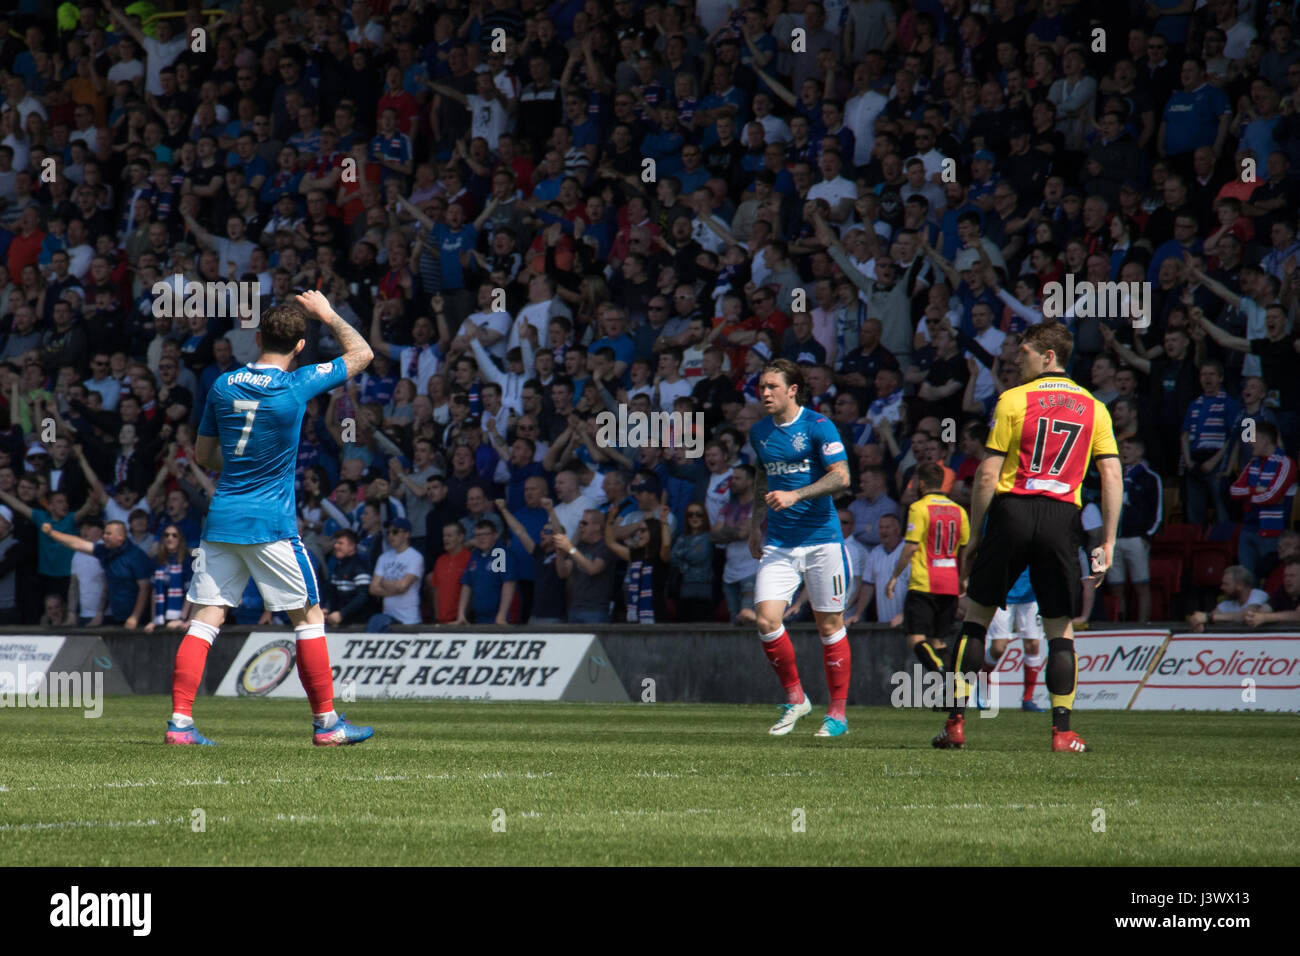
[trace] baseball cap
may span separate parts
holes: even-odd
[[[412,531],[412,526],[409,520],[402,517],[391,519],[387,526],[389,530],[404,530],[408,532]]]
[[[764,362],[771,360],[771,351],[769,347],[765,342],[758,341],[749,350],[759,355]]]
[[[1029,131],[1027,127],[1022,123],[1015,123],[1010,126],[1008,130],[1008,138],[1015,138],[1028,135]]]
[[[1121,185],[1121,190],[1126,190],[1140,193],[1141,189],[1140,185],[1136,179],[1128,178],[1130,179],[1125,179]]]
[[[634,492],[646,492],[652,494],[659,494],[661,490],[661,485],[657,476],[650,475],[641,478],[637,480],[630,486],[630,490]]]
[[[992,163],[996,162],[996,157],[992,151],[985,149],[981,149],[975,153],[973,159],[977,161],[986,161]]]
[[[47,449],[41,444],[37,442],[33,442],[27,449],[25,457],[29,458],[38,455],[48,455],[49,453]]]

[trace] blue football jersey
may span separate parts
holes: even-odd
[[[847,460],[846,450],[835,426],[822,415],[803,406],[794,421],[786,425],[777,425],[772,416],[765,417],[750,430],[750,442],[756,453],[758,465],[764,470],[768,491],[790,491],[809,486],[822,478],[832,463]],[[766,543],[781,548],[830,543],[842,544],[843,538],[831,495],[799,501],[792,507],[779,511],[768,508]]]
[[[252,364],[217,376],[208,394],[198,435],[219,438],[223,467],[205,523],[203,540],[242,544],[261,543],[293,538],[298,534],[296,508],[295,473],[299,441],[307,401],[318,394],[345,383],[348,375],[342,356],[329,363],[315,364],[288,373],[272,365]]]

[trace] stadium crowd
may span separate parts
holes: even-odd
[[[803,367],[810,406],[833,420],[851,451],[852,493],[836,504],[856,574],[846,621],[899,621],[904,588],[885,598],[920,463],[941,465],[947,493],[965,506],[999,393],[1018,384],[1017,337],[1030,323],[1063,321],[1074,334],[1070,374],[1111,407],[1125,471],[1125,502],[1115,566],[1089,615],[1147,620],[1150,543],[1164,521],[1230,528],[1237,552],[1216,621],[1300,619],[1300,541],[1292,521],[1300,431],[1300,341],[1295,330],[1300,76],[1294,1],[700,0],[442,0],[210,4],[174,14],[151,4],[27,3],[0,24],[0,623],[180,628],[190,614],[184,595],[214,478],[194,461],[195,434],[213,378],[257,357],[255,331],[234,315],[235,286],[216,308],[156,309],[158,280],[250,283],[264,307],[317,288],[375,349],[371,370],[307,409],[298,454],[300,525],[332,627],[423,623],[751,620],[755,561],[746,542],[755,482],[748,431],[763,415],[755,385],[764,362],[783,355]],[[1150,282],[1149,324],[1113,314],[1043,315],[1048,283]],[[596,415],[618,410],[693,413],[667,449],[604,441]],[[303,363],[335,357],[339,346],[313,323]],[[270,621],[251,584],[236,622]],[[39,532],[43,523],[97,545],[89,552]],[[1094,503],[1084,509],[1079,540],[1101,526]]]

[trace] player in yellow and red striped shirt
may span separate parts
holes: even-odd
[[[1049,643],[1046,679],[1052,702],[1054,751],[1083,752],[1088,748],[1068,726],[1078,678],[1071,621],[1080,611],[1082,592],[1077,553],[1082,531],[1079,516],[1082,483],[1090,461],[1096,460],[1102,486],[1103,542],[1092,554],[1091,586],[1098,586],[1111,563],[1123,493],[1123,480],[1112,423],[1104,404],[1064,374],[1074,343],[1067,328],[1054,322],[1031,326],[1022,337],[1019,358],[1022,384],[1001,394],[987,444],[989,455],[978,468],[972,494],[970,560],[966,617],[952,657],[952,670],[959,675],[980,671],[983,664],[985,636],[995,608],[1005,606],[1008,591],[1027,565]],[[943,731],[931,742],[940,749],[964,746],[964,682],[957,680],[958,695]]]
[[[904,547],[885,589],[886,597],[892,599],[896,583],[910,561],[911,571],[908,589],[903,608],[904,628],[909,644],[925,669],[936,672],[944,670],[939,652],[945,645],[939,642],[950,634],[955,620],[957,599],[961,592],[960,563],[971,533],[969,520],[964,509],[941,492],[946,475],[936,463],[924,463],[916,468],[916,479],[922,496],[909,507]]]

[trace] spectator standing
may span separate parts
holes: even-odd
[[[731,499],[721,510],[718,518],[711,526],[710,536],[713,541],[725,545],[725,560],[722,579],[723,592],[727,603],[728,614],[734,624],[754,623],[753,594],[759,562],[750,552],[748,540],[754,502],[755,468],[748,464],[740,464],[733,469],[731,485]]]
[[[471,556],[466,544],[465,528],[458,522],[445,523],[441,531],[443,550],[437,559],[427,581],[432,607],[434,623],[449,624],[456,622],[460,612],[461,583]]]
[[[139,627],[142,621],[146,621],[153,590],[152,581],[154,570],[147,556],[127,540],[126,525],[117,521],[109,522],[105,527],[102,540],[94,542],[56,530],[49,520],[41,523],[42,535],[49,538],[54,544],[73,551],[91,554],[104,566],[108,592],[108,613],[105,617],[105,624],[133,629]]]
[[[686,508],[684,529],[671,546],[671,565],[682,575],[678,593],[667,595],[677,600],[676,620],[686,622],[711,621],[713,616],[713,549],[710,531],[711,523],[706,508],[698,503],[693,503]]]
[[[352,626],[366,622],[372,614],[373,600],[370,593],[371,571],[367,561],[358,554],[358,538],[354,531],[344,528],[335,532],[332,540],[330,557],[327,563],[327,571],[322,607],[326,614],[326,622],[330,627]]]
[[[1200,366],[1200,381],[1203,393],[1188,406],[1182,430],[1182,456],[1185,494],[1184,501],[1185,521],[1203,526],[1209,524],[1207,505],[1213,505],[1216,521],[1228,520],[1220,478],[1229,453],[1229,435],[1227,429],[1239,416],[1239,404],[1223,390],[1223,365],[1216,360],[1208,360]]]
[[[1141,436],[1131,435],[1120,441],[1118,446],[1123,469],[1124,497],[1112,566],[1106,577],[1106,586],[1111,597],[1119,603],[1119,619],[1127,620],[1125,582],[1132,584],[1138,601],[1136,621],[1149,621],[1151,605],[1149,558],[1150,542],[1161,522],[1163,509],[1163,487],[1160,477],[1154,473],[1144,459],[1145,443]]]
[[[420,552],[410,546],[411,524],[404,518],[395,518],[388,524],[387,533],[391,547],[378,557],[369,586],[370,595],[383,598],[381,613],[372,616],[367,626],[370,631],[386,632],[394,623],[407,625],[420,623],[419,596],[424,567],[423,557]]]
[[[613,556],[603,540],[604,516],[597,510],[591,509],[583,513],[578,524],[578,539],[576,543],[566,535],[557,535],[555,541],[557,552],[557,571],[560,577],[568,582],[568,622],[573,623],[609,623],[613,581]]]
[[[1275,552],[1278,538],[1289,524],[1296,487],[1296,468],[1290,458],[1279,450],[1277,428],[1270,423],[1257,423],[1254,456],[1231,486],[1230,493],[1233,499],[1241,502],[1245,513],[1238,545],[1238,562],[1253,573],[1257,573],[1262,558]]]
[[[511,606],[517,589],[516,572],[509,551],[498,546],[499,536],[497,525],[487,520],[480,520],[474,527],[474,546],[462,576],[459,609],[455,623],[461,625],[470,623],[508,625]]]

